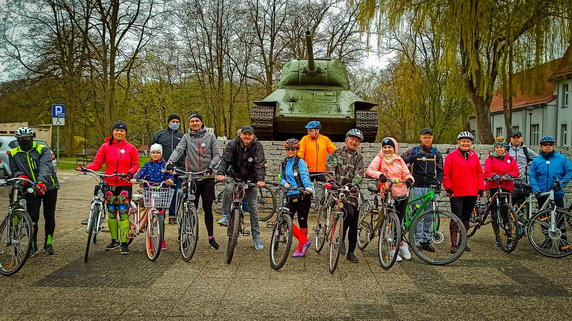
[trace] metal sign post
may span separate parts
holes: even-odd
[[[65,105],[61,104],[53,104],[52,107],[52,122],[53,126],[56,126],[56,133],[57,137],[56,139],[57,143],[56,148],[56,153],[57,161],[59,164],[60,154],[60,129],[59,131],[60,126],[64,126],[65,124]]]

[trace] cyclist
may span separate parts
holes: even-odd
[[[311,205],[311,195],[313,192],[313,187],[305,161],[299,158],[297,154],[299,147],[299,140],[292,138],[287,140],[284,144],[287,156],[282,162],[280,168],[280,183],[287,188],[296,188],[301,187],[305,188],[307,195],[298,191],[288,191],[288,202],[286,205],[290,211],[292,218],[297,212],[299,227],[292,223],[293,234],[300,243],[291,257],[301,257],[305,256],[307,249],[311,246],[311,242],[308,238],[308,222],[307,224],[308,215]]]
[[[358,263],[359,259],[355,256],[354,252],[357,242],[357,230],[359,214],[358,207],[358,195],[359,191],[358,186],[362,181],[364,176],[364,164],[362,154],[357,150],[364,137],[361,131],[356,128],[352,128],[346,134],[345,145],[340,149],[335,150],[328,159],[326,165],[326,181],[333,185],[334,187],[348,184],[352,185],[350,189],[350,197],[344,201],[343,207],[346,213],[344,220],[344,228],[342,241],[340,244],[340,252],[343,256],[346,252],[345,251],[344,241],[347,233],[348,237],[348,242],[347,259],[353,263]]]
[[[508,147],[508,153],[514,158],[518,165],[519,169],[519,175],[517,180],[514,185],[514,190],[512,194],[512,200],[514,204],[519,204],[523,202],[529,194],[524,188],[524,184],[529,184],[529,168],[532,160],[539,155],[533,150],[524,145],[521,131],[514,131],[510,139],[510,143]]]
[[[305,127],[309,133],[300,140],[300,148],[298,152],[298,157],[302,159],[306,162],[310,176],[312,181],[325,182],[326,161],[328,156],[332,154],[337,148],[328,137],[320,133],[321,125],[320,121],[310,121]],[[320,188],[316,190],[316,198],[322,200],[324,195],[323,190]]]
[[[131,182],[133,185],[138,180],[144,180],[153,183],[159,183],[164,182],[168,185],[174,185],[174,178],[173,174],[167,171],[164,171],[166,164],[162,157],[162,146],[159,144],[153,144],[150,148],[150,154],[151,160],[144,165],[135,175]],[[167,245],[165,239],[163,239],[161,245],[162,250],[167,250]],[[164,210],[160,213],[164,214]]]
[[[410,167],[414,180],[414,184],[410,194],[413,199],[427,194],[432,185],[439,191],[443,175],[443,159],[442,155],[438,149],[432,145],[434,136],[431,128],[422,128],[420,135],[421,144],[410,149],[400,156]],[[431,244],[432,235],[431,230],[431,219],[428,215],[420,227],[415,232],[415,244],[420,250],[424,250],[430,252],[435,252],[434,248]],[[414,207],[422,204],[422,200],[412,204]],[[432,207],[432,203],[427,205]]]
[[[27,211],[33,221],[33,232],[32,245],[30,257],[35,255],[38,251],[37,242],[38,223],[42,202],[44,210],[45,232],[43,249],[46,254],[50,255],[54,255],[53,244],[53,239],[55,228],[55,214],[57,198],[57,192],[59,188],[59,183],[52,162],[52,151],[46,146],[33,141],[35,134],[33,130],[27,127],[20,127],[14,134],[18,142],[18,146],[8,151],[9,163],[12,177],[18,177],[28,179],[36,182],[37,190],[36,194],[26,194],[26,203]]]
[[[186,153],[185,163],[188,171],[195,172],[206,171],[206,176],[196,180],[195,205],[198,208],[199,197],[202,198],[202,205],[205,216],[204,220],[208,235],[208,241],[211,247],[218,250],[219,246],[214,237],[212,205],[215,197],[213,170],[220,161],[220,153],[215,135],[211,132],[206,131],[205,126],[202,121],[202,115],[197,112],[189,114],[189,132],[185,134],[168,160],[168,169],[172,169],[173,164],[177,163]]]
[[[117,121],[113,126],[111,137],[107,137],[97,152],[93,162],[85,167],[85,168],[97,171],[105,164],[105,174],[126,174],[126,179],[115,177],[105,178],[106,183],[110,186],[109,191],[105,194],[105,198],[109,214],[108,219],[108,225],[111,236],[111,240],[110,244],[106,246],[106,250],[111,250],[121,247],[120,252],[123,255],[129,254],[128,243],[128,234],[130,229],[129,214],[128,215],[132,191],[132,183],[129,181],[139,169],[139,158],[137,148],[126,140],[127,132],[127,125],[122,121]],[[79,166],[76,170],[82,171],[84,166]],[[121,233],[118,236],[118,227]]]
[[[168,161],[172,153],[179,143],[184,134],[180,131],[181,119],[178,114],[175,113],[168,116],[168,128],[159,130],[153,137],[152,144],[160,144],[163,149],[163,160]],[[177,193],[175,193],[169,209],[169,224],[176,224],[176,207],[177,203],[176,201]],[[175,165],[179,168],[184,168],[184,159],[180,159]],[[176,188],[180,189],[180,182],[175,175]]]
[[[483,171],[477,153],[471,149],[474,137],[469,131],[463,131],[457,137],[458,147],[449,154],[447,156],[444,162],[444,167],[443,184],[446,191],[446,196],[450,198],[451,211],[461,219],[465,228],[469,230],[469,221],[471,213],[476,203],[477,196],[483,196],[484,190],[484,182]],[[455,253],[458,248],[458,226],[454,223],[451,227],[451,253]],[[466,246],[464,251],[470,251],[470,247]]]
[[[405,185],[401,184],[393,185],[391,192],[395,202],[395,207],[400,221],[403,221],[408,201],[408,190],[413,184],[414,180],[405,162],[398,154],[398,144],[394,138],[387,137],[382,140],[382,147],[379,152],[372,161],[366,170],[366,174],[371,177],[378,179],[379,181],[380,192],[382,196],[389,187],[389,179],[402,181]],[[396,261],[408,260],[412,258],[407,243],[401,241],[398,255]],[[396,250],[392,250],[391,255],[394,255]]]
[[[242,127],[240,136],[231,141],[227,144],[223,153],[221,163],[218,169],[216,179],[220,181],[224,180],[227,175],[230,179],[227,181],[225,194],[223,198],[223,213],[229,213],[231,205],[231,191],[234,185],[234,180],[256,182],[257,187],[263,187],[266,171],[264,165],[265,156],[263,147],[254,134],[254,130],[250,124]],[[260,250],[264,248],[260,235],[257,198],[258,188],[248,188],[246,192],[252,228],[252,236],[255,249]]]
[[[494,147],[494,153],[491,153],[485,161],[485,167],[484,174],[485,178],[491,178],[495,181],[489,181],[485,182],[485,188],[491,191],[492,196],[499,187],[497,181],[501,181],[500,189],[503,191],[512,193],[514,189],[514,183],[511,179],[519,176],[519,168],[517,163],[514,158],[507,153],[508,146],[505,143],[503,137],[497,137]],[[498,234],[497,218],[496,215],[492,215],[493,223],[493,228],[495,232],[495,244],[497,247],[499,243]],[[507,213],[500,213],[505,217]]]

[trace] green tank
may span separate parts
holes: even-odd
[[[346,132],[352,128],[359,128],[364,134],[364,141],[373,142],[376,138],[378,123],[377,111],[370,110],[377,104],[364,101],[351,91],[346,67],[339,60],[326,58],[314,59],[311,34],[306,31],[306,42],[308,54],[308,59],[293,59],[285,64],[281,72],[277,90],[262,100],[254,102],[255,106],[251,108],[251,123],[259,139],[268,140],[284,139],[306,133],[305,125],[312,120],[319,120],[322,125],[321,132],[337,140],[343,139]]]

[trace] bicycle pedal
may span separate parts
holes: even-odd
[[[88,220],[81,220],[80,224],[83,225],[88,225]]]
[[[246,230],[242,230],[244,231],[241,231],[241,234],[244,236],[248,236],[250,235],[250,231]]]

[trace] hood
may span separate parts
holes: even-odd
[[[399,155],[398,147],[398,143],[397,142],[394,138],[390,137],[386,137],[382,139],[382,141],[386,139],[388,139],[392,140],[395,146],[395,155]],[[378,153],[380,157],[383,157],[383,147],[380,147],[379,153]]]

